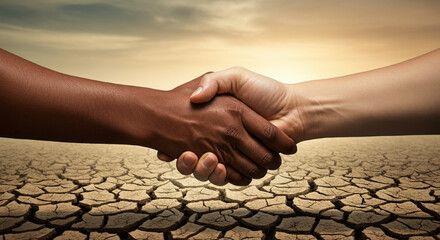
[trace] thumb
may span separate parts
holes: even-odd
[[[202,103],[207,102],[214,98],[216,94],[224,94],[228,93],[240,99],[240,96],[236,95],[240,92],[237,90],[241,89],[246,82],[247,75],[251,72],[241,67],[234,67],[220,71],[203,75],[198,88],[193,93],[190,98],[191,102],[196,103]]]
[[[211,74],[207,74],[202,77],[201,83],[200,81],[198,88],[193,92],[193,93],[190,98],[190,101],[194,103],[204,103],[210,101],[218,92],[218,87],[219,85],[215,78],[210,77]]]

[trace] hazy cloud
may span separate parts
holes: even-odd
[[[270,38],[291,41],[312,38],[326,37],[341,38],[412,37],[422,34],[433,36],[440,34],[440,2],[435,0],[405,1],[390,0],[360,1],[347,1],[343,0],[323,1],[314,0],[302,1],[276,0],[272,1],[254,0],[235,1],[219,0],[215,1],[187,0],[162,1],[158,0],[142,1],[80,1],[70,2],[49,0],[35,1],[14,1],[0,0],[0,22],[5,25],[65,32],[82,32],[137,36],[153,39],[215,37],[239,41],[253,36],[263,40]]]
[[[14,2],[1,0],[0,3],[0,22],[4,25],[11,25],[28,28],[37,28],[55,31],[78,32],[106,33],[111,34],[142,36],[150,38],[163,37],[185,37],[202,32],[209,35],[218,32],[215,25],[211,25],[217,17],[213,9],[195,4],[189,4],[184,1],[142,1],[136,2],[116,1],[108,1],[89,3],[66,3],[54,1],[40,1],[37,5],[34,1]]]
[[[54,48],[59,48],[65,50],[72,50],[95,51],[122,50],[131,48],[133,45],[137,45],[142,39],[138,37],[105,34],[93,33],[83,33],[63,32],[47,30],[16,27],[12,26],[8,28],[0,28],[0,35],[6,38],[10,41],[18,44],[21,43],[25,43],[29,41],[29,36],[33,36],[31,43],[37,46],[51,46]]]
[[[158,79],[186,79],[194,76],[194,72],[201,73],[208,70],[217,70],[235,65],[241,65],[270,73],[276,73],[275,77],[285,80],[315,78],[343,74],[376,67],[409,58],[439,47],[440,33],[440,0],[375,0],[363,1],[341,0],[312,0],[302,1],[280,0],[243,0],[239,1],[225,0],[129,0],[77,0],[73,1],[55,0],[0,0],[0,47],[51,67],[75,74],[118,82],[122,79],[136,83],[143,82],[146,75],[155,77],[157,86],[162,86]]]

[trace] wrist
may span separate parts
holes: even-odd
[[[295,97],[295,109],[297,118],[301,121],[302,130],[302,134],[300,141],[308,140],[327,137],[335,137],[341,132],[340,125],[345,121],[343,117],[344,108],[340,98],[337,94],[333,94],[330,90],[332,86],[326,86],[325,81],[321,80],[317,80],[315,81],[308,81],[289,85],[289,89]]]
[[[297,88],[296,84],[284,84],[286,90],[284,94],[285,96],[285,103],[282,111],[279,112],[285,112],[281,118],[281,123],[274,123],[278,127],[297,143],[308,139],[307,136],[307,118],[305,118],[308,108],[306,103],[308,102],[306,96]]]
[[[159,128],[158,123],[162,123],[166,117],[164,113],[164,101],[166,93],[165,91],[151,89],[138,87],[134,87],[127,93],[129,104],[128,103],[121,112],[125,112],[125,114],[120,114],[123,119],[123,132],[126,137],[128,144],[138,145],[157,149],[155,144],[160,140],[158,137],[161,130]]]

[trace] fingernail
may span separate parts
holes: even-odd
[[[202,91],[202,87],[198,87],[193,93],[191,96],[192,97],[197,95]]]
[[[220,175],[222,173],[222,169],[218,167],[217,166],[214,172],[215,175]]]
[[[208,155],[203,161],[203,163],[206,168],[210,168],[211,167],[216,163],[214,159],[210,156],[212,155]]]
[[[189,155],[185,155],[183,159],[183,162],[185,166],[190,167],[193,165],[193,160]]]

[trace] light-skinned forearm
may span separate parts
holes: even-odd
[[[289,89],[297,96],[297,105],[301,115],[304,127],[304,133],[303,140],[327,137],[339,137],[385,135],[426,134],[440,134],[440,49],[402,63],[371,71],[342,77],[298,83],[289,85]]]

